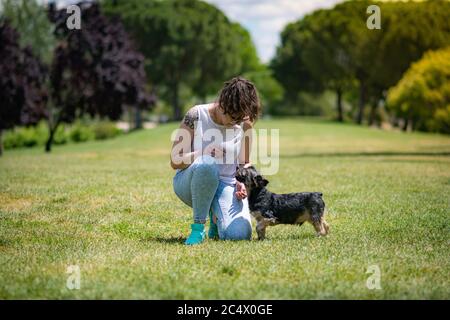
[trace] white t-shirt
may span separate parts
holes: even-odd
[[[200,150],[203,151],[209,144],[218,145],[223,149],[227,151],[224,158],[215,158],[219,168],[219,176],[220,180],[228,184],[236,184],[235,174],[238,163],[239,154],[241,149],[241,141],[244,136],[243,123],[230,126],[226,126],[215,123],[211,118],[208,110],[213,104],[203,104],[201,105],[196,105],[195,107],[198,113],[198,121],[195,123],[193,147],[194,151]]]

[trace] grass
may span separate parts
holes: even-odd
[[[391,132],[315,120],[293,119],[277,119],[258,123],[258,128],[280,128],[280,166],[278,174],[270,177],[270,190],[277,192],[317,190],[324,193],[331,233],[327,238],[316,238],[311,226],[276,226],[267,230],[267,241],[257,242],[255,233],[251,242],[206,241],[202,246],[188,247],[183,245],[191,220],[191,211],[172,192],[172,171],[168,163],[169,137],[176,124],[164,125],[152,130],[138,132],[107,141],[57,147],[52,154],[44,154],[40,148],[8,151],[0,160],[0,298],[113,299],[315,299],[319,298],[368,299],[450,299],[450,293],[450,136]],[[81,289],[69,290],[66,286],[68,265],[79,265],[81,274]],[[366,285],[370,265],[378,265],[381,271],[381,290],[369,290]]]

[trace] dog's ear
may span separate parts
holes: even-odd
[[[257,175],[255,178],[255,184],[260,187],[265,187],[269,182],[268,180],[263,178],[261,175]]]
[[[261,182],[263,186],[268,186],[266,185],[270,182],[268,180],[263,178]]]

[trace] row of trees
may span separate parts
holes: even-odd
[[[186,103],[179,92],[189,90],[189,96],[197,97],[197,102],[204,102],[210,95],[216,95],[225,80],[240,74],[252,79],[259,88],[263,102],[270,104],[281,99],[283,95],[283,87],[273,78],[271,69],[261,63],[249,33],[239,24],[231,21],[216,7],[198,0],[121,0],[77,3],[81,10],[81,30],[71,30],[65,25],[69,16],[65,9],[57,10],[55,6],[43,7],[33,0],[1,0],[1,26],[9,30],[13,43],[9,44],[5,33],[0,40],[3,45],[5,59],[0,62],[0,68],[14,68],[8,72],[2,72],[0,80],[5,82],[23,77],[30,71],[36,79],[29,83],[30,90],[21,82],[8,87],[5,83],[0,89],[2,96],[14,97],[4,90],[16,90],[20,96],[13,102],[2,104],[2,119],[9,119],[7,123],[0,123],[0,131],[18,125],[30,125],[43,118],[47,119],[49,126],[49,137],[45,150],[50,151],[54,135],[60,123],[69,123],[84,115],[107,117],[114,120],[119,118],[124,110],[131,107],[136,119],[135,126],[140,127],[141,111],[154,105],[157,96],[172,105],[172,119],[180,120]],[[40,68],[30,68],[27,61],[15,61],[28,52]],[[37,106],[37,99],[26,98],[22,92],[38,91],[42,98]],[[43,111],[28,120],[24,119],[31,109]],[[11,110],[23,116],[5,116]],[[29,101],[36,101],[34,105]]]
[[[362,123],[366,114],[365,109],[367,105],[371,106],[368,119],[369,124],[375,123],[377,108],[387,97],[388,89],[398,83],[412,62],[419,60],[426,51],[443,47],[450,44],[450,2],[444,1],[377,3],[381,9],[381,29],[368,29],[366,25],[367,18],[366,9],[372,3],[367,1],[352,1],[340,4],[331,9],[316,11],[300,20],[287,26],[281,35],[281,44],[271,64],[277,79],[285,88],[286,98],[295,101],[298,93],[303,91],[317,93],[329,90],[336,92],[336,101],[337,119],[342,122],[344,118],[342,103],[344,97],[357,105],[353,118],[358,123]],[[411,124],[418,117],[409,113],[395,112],[394,114],[402,119],[404,128]]]
[[[3,130],[22,124],[34,124],[42,118],[48,119],[49,135],[45,150],[50,152],[54,135],[61,122],[69,123],[84,115],[107,117],[114,120],[119,118],[127,105],[137,109],[149,108],[155,104],[155,95],[149,92],[144,66],[144,56],[136,50],[122,24],[118,19],[110,18],[103,15],[98,5],[94,3],[79,3],[82,14],[82,28],[78,30],[69,30],[66,25],[68,15],[65,9],[58,10],[54,5],[50,5],[47,10],[33,1],[23,0],[3,0],[2,5],[3,12],[0,22],[0,83],[0,94],[2,101],[0,112],[0,138]],[[21,38],[22,34],[26,34],[36,22],[41,36],[28,38],[25,43]]]
[[[343,121],[345,117],[344,100],[356,106],[353,111],[354,120],[361,124],[367,115],[369,124],[376,122],[379,106],[386,102],[397,123],[423,130],[445,131],[447,113],[441,110],[449,104],[445,91],[448,75],[442,75],[443,57],[439,65],[427,61],[405,74],[406,70],[426,52],[450,44],[450,3],[438,0],[416,3],[381,3],[382,30],[369,30],[366,26],[368,1],[354,1],[342,3],[331,9],[317,11],[286,27],[281,36],[281,43],[273,60],[268,67],[260,62],[248,31],[228,18],[214,6],[198,0],[104,0],[99,3],[86,2],[78,4],[82,11],[82,30],[69,30],[66,25],[68,15],[65,9],[58,10],[52,5],[46,8],[31,0],[1,0],[0,33],[0,95],[4,101],[0,108],[0,131],[21,124],[33,124],[45,117],[49,124],[49,138],[45,149],[50,150],[54,133],[62,122],[70,123],[77,117],[88,115],[118,119],[125,109],[131,109],[135,116],[138,128],[141,111],[153,107],[158,96],[172,105],[172,119],[181,120],[186,102],[182,100],[181,92],[187,92],[202,102],[212,95],[216,95],[224,80],[239,74],[251,79],[258,87],[264,106],[299,104],[299,93],[319,94],[329,90],[336,93],[337,120]],[[427,79],[439,79],[413,87],[422,89],[421,103],[406,100],[412,92],[410,82],[421,78],[417,74]],[[431,97],[436,97],[436,89],[442,97],[429,103]],[[437,56],[431,55],[426,60],[435,60]],[[431,110],[424,113],[424,106]]]

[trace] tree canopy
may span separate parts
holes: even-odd
[[[205,2],[194,0],[170,0],[166,1],[146,0],[117,0],[113,2],[108,1],[103,2],[107,13],[111,15],[119,15],[127,28],[135,38],[139,48],[146,57],[146,69],[152,83],[165,88],[169,95],[167,99],[171,101],[174,119],[180,119],[182,115],[181,104],[179,100],[181,86],[186,86],[196,95],[203,98],[209,94],[216,93],[226,79],[238,74],[246,64],[252,64],[252,58],[243,62],[242,56],[249,57],[253,54],[249,48],[249,37],[243,30],[233,23],[217,8]]]
[[[47,16],[45,8],[36,1],[34,0],[0,0],[0,6],[2,10],[1,15],[9,20],[11,24],[17,31],[20,35],[19,42],[22,47],[28,46],[37,57],[45,63],[50,63],[52,58],[52,54],[56,41],[53,32],[53,27]]]
[[[1,134],[3,130],[10,128],[16,125],[27,125],[34,124],[47,115],[46,109],[47,93],[43,86],[46,74],[46,70],[44,66],[34,54],[29,46],[25,47],[20,47],[20,34],[5,20],[1,18],[0,23],[0,96],[2,99],[0,105],[0,155],[2,152],[2,147]]]
[[[349,1],[337,5],[331,9],[318,10],[294,23],[289,24],[282,32],[281,43],[271,64],[277,78],[284,86],[287,97],[296,98],[299,91],[313,92],[331,90],[336,92],[337,100],[338,119],[342,121],[342,109],[340,101],[343,93],[357,91],[359,98],[358,107],[354,116],[358,123],[362,122],[365,114],[364,107],[369,102],[372,107],[371,120],[380,100],[385,99],[386,91],[398,82],[411,63],[419,59],[425,51],[446,46],[450,43],[450,3],[445,1],[435,1],[399,3],[377,3],[381,8],[381,30],[371,30],[366,27],[366,9],[371,3],[367,1]]]

